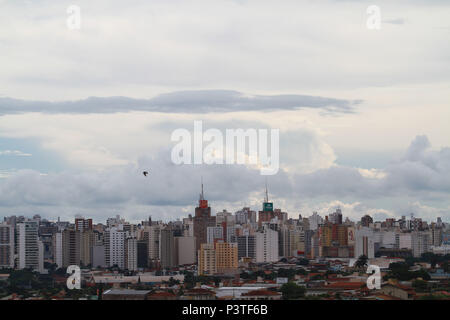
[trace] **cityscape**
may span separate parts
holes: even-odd
[[[334,317],[392,316],[412,320],[416,308],[429,314],[447,310],[450,299],[450,41],[450,0],[370,1],[340,0],[174,0],[58,0],[0,0],[0,305],[2,318],[66,317],[111,319],[134,316],[185,319],[255,317],[280,320],[295,317]],[[397,301],[390,311],[382,306]]]
[[[274,206],[270,199],[266,184],[265,197],[258,212],[246,207],[234,213],[223,210],[213,215],[211,207],[205,196],[202,183],[198,204],[193,214],[176,221],[153,221],[151,217],[135,225],[118,216],[108,218],[105,223],[94,223],[92,218],[75,217],[73,221],[49,221],[37,215],[31,218],[20,216],[4,217],[0,227],[0,299],[6,300],[329,300],[449,300],[450,224],[440,219],[428,222],[412,215],[376,221],[369,215],[363,215],[359,221],[351,221],[339,208],[323,217],[317,214],[291,216]],[[379,273],[379,284],[370,286],[368,267],[373,265]],[[79,279],[73,278],[73,269],[78,269]]]

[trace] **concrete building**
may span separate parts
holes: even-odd
[[[214,244],[210,243],[202,243],[198,252],[198,275],[212,275],[216,273],[216,252],[214,246]]]
[[[217,242],[215,244],[216,267],[216,272],[222,274],[232,273],[236,273],[238,269],[238,247],[237,243]]]
[[[92,229],[83,229],[83,231],[79,231],[80,233],[80,259],[81,265],[86,266],[92,265],[93,261],[92,253],[93,253],[94,238],[94,234]]]
[[[43,272],[43,247],[42,242],[39,241],[38,232],[38,228],[39,226],[37,221],[30,220],[17,224],[18,239],[18,268],[21,269],[29,268],[35,270],[39,272]]]
[[[131,271],[136,271],[138,268],[138,264],[137,239],[134,237],[128,237],[125,242],[125,265],[126,269],[130,270]]]
[[[149,263],[148,254],[148,241],[144,240],[138,240],[137,243],[137,267],[140,268],[148,268],[148,261]]]
[[[126,233],[116,227],[113,227],[105,232],[105,258],[107,267],[117,266],[121,269],[125,269],[125,245]]]
[[[176,266],[176,251],[175,244],[174,231],[170,229],[162,229],[160,232],[160,262],[162,268],[171,268]]]
[[[415,257],[421,257],[422,254],[429,251],[430,245],[430,234],[427,232],[417,231],[413,231],[411,234],[412,250],[414,258]]]
[[[4,223],[0,224],[0,268],[14,268],[15,264],[15,253],[14,255],[15,247],[15,239],[14,226]]]
[[[193,219],[194,234],[196,241],[196,250],[199,250],[201,248],[201,244],[207,243],[207,231],[208,227],[216,227],[216,217],[211,216],[211,209],[208,205],[208,201],[204,199],[203,188],[203,183],[202,185],[202,190],[200,195],[199,204],[195,209],[195,215]]]
[[[93,259],[92,266],[95,268],[99,267],[103,268],[107,266],[106,264],[105,253],[105,246],[103,245],[94,245],[92,250],[93,254],[92,259]]]
[[[275,262],[279,260],[279,255],[278,236],[278,232],[273,230],[269,228],[265,225],[262,232],[255,232],[256,240],[256,263],[263,262]]]
[[[186,237],[175,237],[175,248],[177,259],[176,264],[179,265],[186,265],[195,264],[196,262],[195,239],[194,237],[188,237],[184,236]]]
[[[400,233],[398,236],[399,241],[398,248],[399,249],[412,249],[412,240],[411,233]]]
[[[354,258],[358,258],[362,255],[366,256],[370,259],[374,258],[375,251],[374,240],[373,230],[368,228],[364,227],[355,230],[355,239]]]
[[[250,258],[256,261],[256,236],[254,235],[245,235],[243,236],[238,236],[236,237],[236,241],[238,245],[238,259],[245,258]]]
[[[214,226],[216,227],[207,227],[207,243],[214,243],[216,239],[217,240],[225,240],[224,238],[223,227],[218,227]]]

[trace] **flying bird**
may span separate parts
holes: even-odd
[[[144,171],[143,174],[145,176],[147,176],[149,174],[148,171]]]

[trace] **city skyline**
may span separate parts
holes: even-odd
[[[257,208],[263,195],[264,180],[253,165],[174,165],[171,159],[171,134],[182,127],[192,133],[194,121],[202,121],[205,130],[214,128],[224,134],[227,129],[280,130],[279,149],[280,171],[269,179],[272,196],[280,207],[292,214],[317,211],[323,214],[338,206],[353,220],[367,212],[380,220],[412,213],[429,220],[450,216],[450,138],[448,95],[450,68],[448,38],[450,3],[437,0],[377,1],[380,29],[369,27],[373,17],[368,3],[346,0],[328,0],[316,3],[306,0],[268,1],[240,0],[151,1],[133,0],[131,4],[118,1],[55,1],[1,1],[3,15],[0,24],[0,72],[0,216],[19,214],[68,218],[78,214],[103,219],[117,212],[134,221],[149,214],[164,220],[174,219],[193,211],[199,177],[203,175],[213,207],[239,210],[242,204]],[[80,25],[73,25],[77,11]],[[145,180],[142,171],[151,172]]]

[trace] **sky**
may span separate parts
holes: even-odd
[[[450,2],[443,0],[321,0],[172,0],[86,1],[0,0],[0,216],[40,214],[43,218],[72,220],[78,214],[102,222],[108,217],[119,214],[131,221],[154,219],[180,219],[192,213],[197,203],[202,176],[206,195],[214,214],[224,209],[233,212],[247,206],[260,211],[266,177],[250,165],[175,165],[171,160],[171,133],[180,127],[192,131],[194,122],[201,120],[205,129],[280,129],[280,169],[277,175],[267,177],[270,201],[293,217],[311,215],[314,210],[325,216],[340,207],[347,218],[358,220],[367,213],[379,220],[413,214],[429,221],[440,217],[450,222]],[[368,29],[368,7],[374,5],[380,9],[380,29]],[[80,29],[68,28],[67,21],[74,13],[66,11],[72,4],[80,7]],[[147,178],[142,175],[143,170],[151,172]]]

